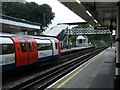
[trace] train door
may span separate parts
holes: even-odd
[[[28,46],[28,56],[29,64],[33,63],[38,61],[38,50],[37,43],[34,39],[30,38],[25,38],[27,42]]]
[[[15,48],[16,58],[16,66],[18,66],[27,65],[28,63],[28,56],[27,43],[25,39],[21,37],[12,37],[13,40],[15,44]]]
[[[58,46],[58,56],[61,56],[61,46],[60,41],[57,40]]]
[[[61,47],[60,40],[59,42],[56,38],[55,46],[57,47],[58,51],[58,56],[61,56]]]

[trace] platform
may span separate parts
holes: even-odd
[[[61,52],[65,52],[75,50],[86,48],[90,48],[88,47],[74,47],[70,49],[62,49]]]
[[[102,52],[88,61],[65,76],[59,80],[54,83],[50,86],[47,88],[114,88],[114,78],[115,72],[114,74],[115,64],[115,48],[113,47],[112,49],[110,48],[107,49]]]

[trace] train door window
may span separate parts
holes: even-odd
[[[58,45],[59,44],[55,43],[55,48],[58,49]]]
[[[29,51],[32,52],[34,51],[34,47],[32,41],[33,40],[27,39],[27,41],[29,45]]]
[[[23,52],[27,52],[27,48],[26,45],[27,47],[26,42],[24,39],[18,39],[20,40],[21,48],[22,53]]]
[[[12,44],[0,44],[1,49],[2,47],[2,52],[1,51],[0,55],[3,54],[2,55],[6,54],[10,54],[14,53],[14,45]]]

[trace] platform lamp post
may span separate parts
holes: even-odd
[[[120,0],[117,4],[117,24],[116,37],[116,63],[115,76],[114,87],[116,88],[120,88]]]
[[[43,32],[43,28],[41,24],[40,25],[40,31],[39,29],[38,34],[41,34]]]
[[[40,29],[39,34],[40,34],[44,33],[42,32],[45,31],[45,11],[43,14],[43,22],[41,26],[40,25]]]
[[[43,26],[45,29],[45,13],[44,11],[43,18]]]

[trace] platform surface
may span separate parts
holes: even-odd
[[[86,48],[90,48],[88,47],[74,47],[70,49],[62,49],[61,52],[65,52],[74,50]]]
[[[114,86],[114,78],[115,72],[114,74],[115,68],[115,48],[113,47],[112,49],[110,48],[107,49],[102,52],[93,58],[88,61],[84,64],[79,67],[75,70],[70,73],[50,86],[47,88],[113,88]]]

